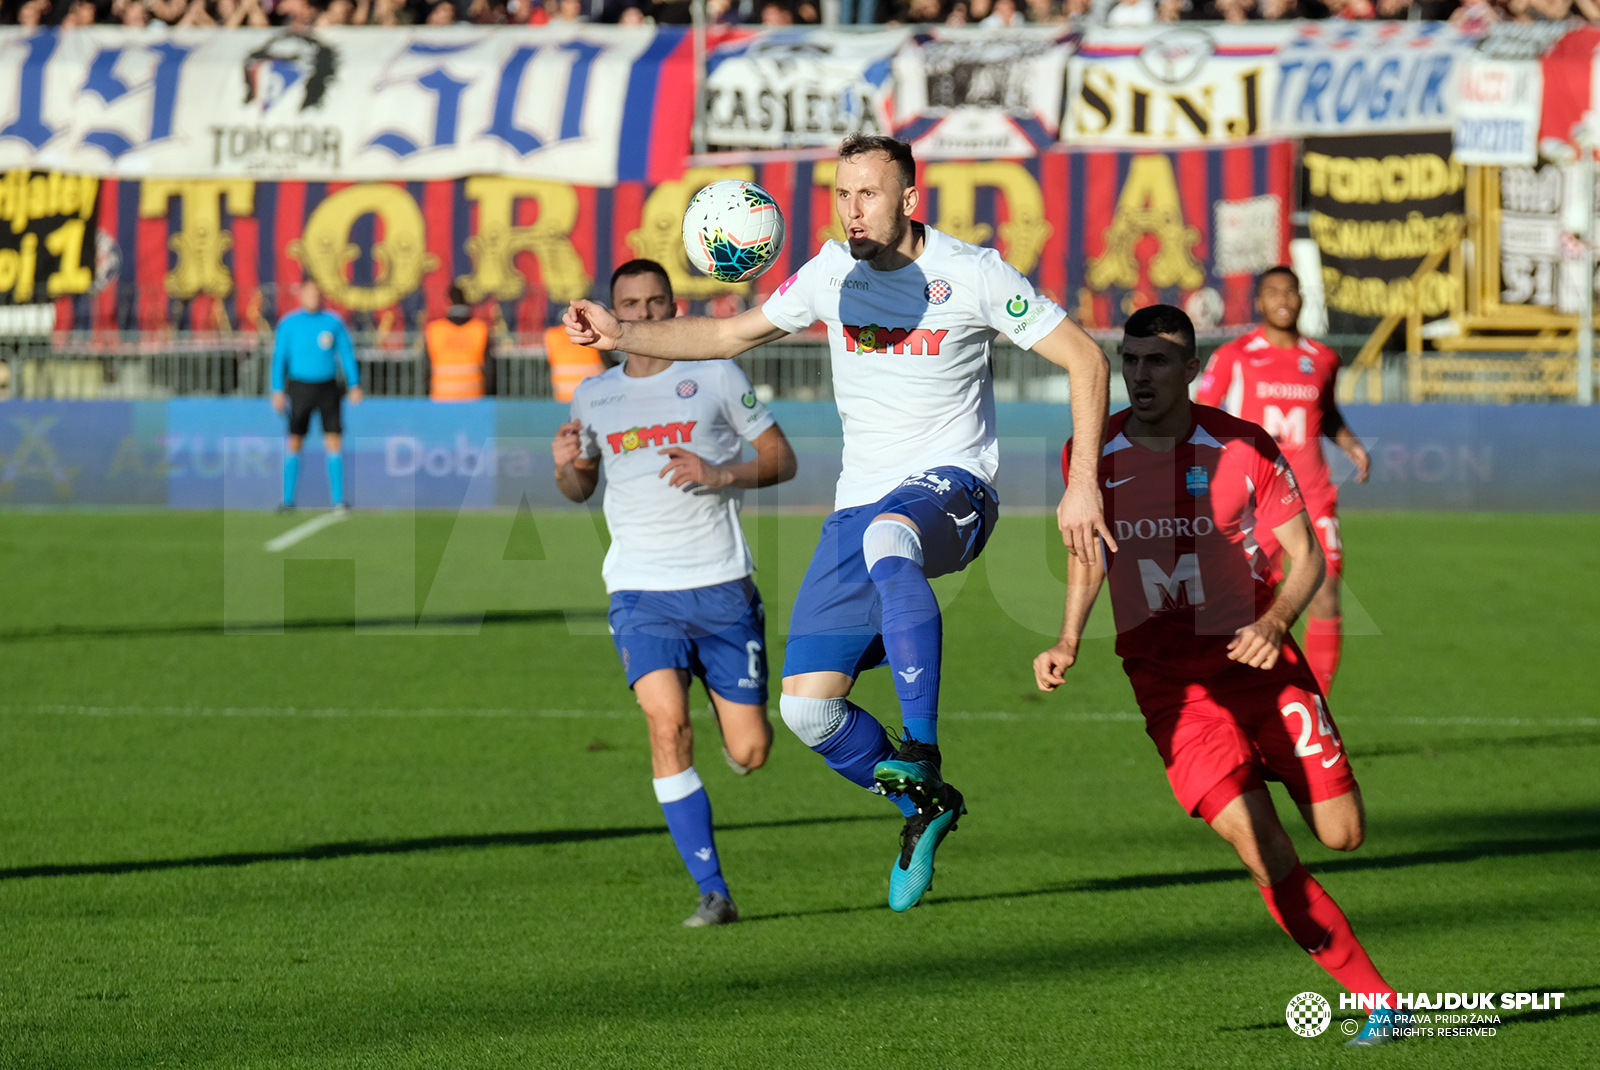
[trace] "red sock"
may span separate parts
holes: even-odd
[[[1387,994],[1393,1008],[1395,992],[1380,975],[1354,933],[1341,909],[1303,865],[1297,864],[1293,870],[1271,887],[1261,887],[1260,891],[1269,911],[1278,923],[1317,963],[1350,992],[1358,994]]]
[[[1307,616],[1303,647],[1307,663],[1318,681],[1325,696],[1328,692],[1339,665],[1342,648],[1342,617],[1324,618]]]

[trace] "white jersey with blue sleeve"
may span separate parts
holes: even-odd
[[[629,377],[623,364],[579,383],[571,405],[572,418],[581,422],[582,454],[601,460],[606,480],[604,511],[612,540],[602,568],[607,590],[685,590],[744,578],[754,571],[754,561],[739,524],[742,490],[671,486],[659,473],[667,462],[661,451],[679,445],[716,465],[738,461],[744,440],[753,440],[775,424],[774,416],[758,398],[746,375],[731,360],[681,362],[651,377]]]
[[[992,483],[999,467],[990,358],[992,342],[1001,333],[1021,348],[1031,348],[1064,320],[1066,313],[993,250],[964,242],[926,226],[924,250],[913,264],[886,273],[853,258],[844,242],[831,241],[768,299],[761,309],[776,328],[793,333],[821,320],[827,327],[836,400],[844,431],[843,466],[836,492],[836,510],[875,502],[910,476],[937,466],[956,465]]]

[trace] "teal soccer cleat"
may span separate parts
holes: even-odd
[[[941,783],[940,805],[923,810],[908,818],[902,832],[902,848],[899,857],[891,868],[889,898],[889,905],[895,912],[903,912],[916,905],[931,885],[934,871],[934,855],[945,836],[956,828],[958,820],[966,811],[962,794],[953,787]]]
[[[917,813],[908,818],[902,832],[900,855],[891,869],[889,904],[894,911],[903,912],[916,905],[931,885],[934,869],[934,856],[945,836],[956,828],[959,818],[966,813],[963,796],[958,790],[944,782],[940,773],[940,755],[938,747],[907,738],[894,757],[878,763],[874,771],[875,782],[885,793],[905,794],[917,808]]]

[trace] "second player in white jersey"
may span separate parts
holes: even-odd
[[[674,365],[647,377],[629,377],[623,364],[581,382],[574,393],[571,418],[581,423],[581,455],[600,461],[606,478],[604,510],[612,540],[602,571],[608,590],[679,590],[719,584],[751,575],[755,566],[738,521],[744,490],[735,487],[713,488],[663,480],[663,450],[680,445],[716,467],[739,460],[743,441],[753,441],[776,423],[743,372],[732,361],[710,361],[692,365]]]
[[[654,789],[680,857],[702,893],[696,911],[684,924],[697,927],[739,920],[716,850],[710,802],[694,762],[694,733],[689,714],[691,680],[700,678],[709,693],[729,765],[742,775],[764,764],[773,737],[767,715],[767,662],[764,607],[751,575],[755,566],[738,522],[741,488],[764,487],[792,478],[797,467],[792,447],[739,368],[727,360],[687,366],[628,352],[624,364],[580,383],[574,395],[571,420],[561,425],[551,445],[557,483],[565,497],[583,503],[597,491],[602,470],[608,479],[603,506],[613,540],[602,569],[610,598],[608,624],[624,673],[649,724]],[[656,261],[633,260],[618,267],[610,282],[616,318],[630,322],[664,322],[676,316],[669,273]],[[755,459],[739,460],[746,440],[755,446]]]
[[[845,242],[832,241],[777,290],[760,309],[773,326],[787,332],[800,331],[820,320],[827,326],[835,396],[844,431],[843,464],[835,502],[836,510],[877,501],[909,476],[926,469],[953,464],[993,483],[999,466],[990,357],[993,340],[1002,333],[1020,348],[1030,348],[1064,321],[1066,314],[995,251],[966,243],[929,227],[923,227],[924,247],[914,262],[894,270],[877,270],[852,256]]]

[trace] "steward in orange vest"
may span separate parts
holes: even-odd
[[[472,318],[472,310],[459,286],[451,286],[449,293],[451,304],[445,317],[427,324],[424,334],[427,357],[428,394],[434,401],[462,401],[475,400],[494,393],[495,368],[490,346],[489,326],[484,321]]]
[[[544,337],[546,355],[551,377],[554,399],[559,402],[571,403],[576,386],[584,379],[607,371],[607,366],[598,350],[574,343],[568,338],[565,328],[559,324],[546,330]]]

